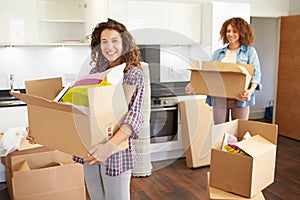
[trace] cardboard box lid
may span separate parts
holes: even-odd
[[[55,77],[57,78],[52,78],[35,80],[31,80],[25,81],[26,93],[32,95],[45,98],[46,99],[51,100],[55,99],[55,98],[59,92],[63,89],[62,82],[62,78],[60,77]]]
[[[259,135],[256,135],[252,137],[245,140],[240,141],[234,144],[244,151],[249,155],[254,158],[257,157],[265,152],[270,150],[271,149],[276,148],[276,145],[272,143],[266,139]]]
[[[75,162],[72,159],[72,155],[67,154],[56,150],[47,150],[49,151],[41,150],[40,149],[33,152],[28,152],[23,154],[11,156],[10,162],[12,171],[13,172],[17,171],[22,165],[24,160],[26,161],[30,169],[35,169],[44,168],[50,164],[50,163],[54,163],[71,164]]]
[[[277,144],[278,130],[278,126],[275,124],[266,123],[248,120],[243,120],[238,119],[227,122],[221,124],[213,125],[212,130],[212,135],[213,141],[217,141],[211,145],[213,145],[213,147],[217,147],[217,148],[221,146],[223,141],[223,137],[225,133],[228,133],[237,137],[239,141],[241,141],[244,134],[248,131],[252,136],[259,135],[268,141],[273,144]]]
[[[82,114],[87,115],[87,114],[77,108],[77,107],[70,104],[69,104],[58,102],[53,101],[40,96],[30,95],[32,94],[26,94],[15,92],[12,91],[11,94],[20,99],[29,105],[31,105],[53,109],[68,112],[73,112],[73,111],[79,114]]]
[[[216,62],[212,62],[204,61],[202,62],[202,66],[201,70],[199,66],[197,66],[197,61],[193,60],[190,61],[191,65],[191,70],[193,71],[198,70],[206,72],[214,72],[233,73],[239,73],[247,75],[252,77],[254,73],[254,66],[251,64],[240,64],[232,63]]]

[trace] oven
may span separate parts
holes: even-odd
[[[178,124],[178,101],[176,97],[160,97],[158,98],[152,98],[151,101],[151,106],[150,129],[150,143],[159,143],[177,140]]]

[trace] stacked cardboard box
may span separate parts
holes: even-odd
[[[67,199],[86,200],[86,193],[84,181],[83,166],[80,164],[74,163],[71,156],[62,152],[44,147],[28,148],[30,149],[22,150],[22,144],[19,151],[15,151],[2,158],[2,162],[5,166],[7,188],[11,199],[14,200],[29,200],[52,199]]]
[[[213,126],[212,133],[212,137],[217,139],[217,144],[212,148],[211,155],[210,175],[209,186],[215,188],[242,196],[248,198],[253,198],[264,189],[274,182],[277,141],[277,137],[278,129],[277,125],[252,121],[242,120],[234,120],[229,122]],[[247,155],[241,155],[223,151],[221,150],[223,139],[225,133],[233,135],[237,137],[239,142],[235,143],[235,145],[244,151]],[[250,133],[252,137],[245,140],[241,140],[246,132]]]

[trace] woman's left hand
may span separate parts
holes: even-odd
[[[103,162],[111,155],[112,155],[114,148],[115,150],[115,146],[112,142],[108,141],[105,143],[100,143],[92,147],[89,153],[88,157],[85,158],[84,161],[89,163],[91,165],[98,164]]]
[[[249,101],[251,98],[252,92],[249,90],[244,91],[246,92],[240,93],[238,95],[237,100],[242,101]]]

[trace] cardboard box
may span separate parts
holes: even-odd
[[[248,198],[237,195],[230,193],[224,191],[210,186],[209,179],[209,172],[207,173],[208,187],[208,195],[210,200],[265,200],[264,196],[262,192],[260,192],[257,194],[252,198]]]
[[[13,95],[27,103],[28,109],[28,120],[31,134],[34,138],[36,143],[56,149],[69,154],[82,157],[86,157],[90,148],[94,145],[105,140],[108,133],[116,131],[119,127],[122,120],[128,110],[128,103],[131,98],[135,88],[134,86],[112,85],[93,88],[88,90],[89,105],[89,110],[83,109],[83,107],[77,106],[70,104],[52,101],[62,89],[62,82],[61,78],[49,78],[51,79],[34,80],[25,82],[26,90],[26,94],[12,92]],[[115,152],[128,148],[128,141],[124,141]]]
[[[240,195],[251,198],[258,193],[274,182],[277,141],[278,128],[277,125],[273,124],[251,121],[241,120],[235,120],[222,124],[214,125],[212,131],[212,137],[217,138],[217,144],[212,149],[211,154],[210,177],[210,186]],[[249,155],[240,155],[227,152],[221,150],[223,139],[224,133],[227,133],[236,136],[240,142],[235,144],[244,151]],[[242,137],[247,131],[251,134],[251,138],[241,141]]]
[[[70,199],[85,200],[86,198],[84,179],[83,167],[80,163],[73,163],[72,156],[56,150],[51,150],[45,147],[40,147],[21,151],[16,151],[10,154],[5,158],[7,186],[10,198],[16,200],[29,200],[52,199]]]
[[[220,97],[233,98],[235,99],[239,93],[244,91],[248,89],[252,77],[254,72],[254,66],[249,64],[240,64],[217,62],[207,62],[203,61],[201,70],[197,63],[194,59],[191,63],[191,75],[190,82],[196,93],[199,94]]]
[[[179,103],[180,119],[181,123],[182,135],[184,146],[185,152],[185,156],[187,167],[192,168],[209,165],[210,163],[210,154],[212,145],[211,138],[211,127],[213,123],[212,108],[205,103],[205,99],[198,100],[194,100],[182,101]]]

